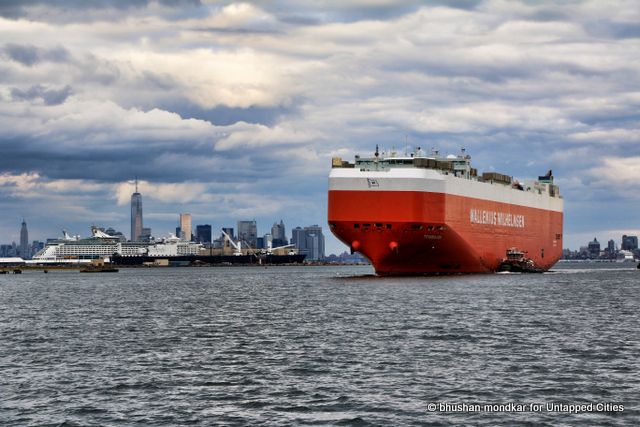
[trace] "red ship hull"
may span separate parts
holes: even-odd
[[[494,272],[498,269],[509,248],[517,248],[525,253],[539,269],[548,270],[560,259],[562,252],[562,238],[563,216],[562,212],[443,193],[416,191],[386,191],[330,190],[328,201],[328,222],[333,233],[353,251],[360,252],[370,260],[379,275],[482,273]]]

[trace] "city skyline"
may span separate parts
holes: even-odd
[[[266,248],[268,244],[263,239],[270,238],[269,243],[277,242],[274,247],[285,245],[290,242],[306,253],[314,254],[319,252],[323,254],[321,258],[313,257],[309,259],[324,259],[326,235],[322,234],[322,227],[317,224],[302,227],[298,225],[291,229],[291,240],[287,238],[286,227],[282,218],[279,223],[275,221],[265,234],[260,233],[256,220],[237,220],[236,225],[237,239],[255,248]],[[137,177],[134,182],[134,191],[131,195],[131,236],[129,240],[136,241],[167,237],[171,235],[172,231],[167,232],[164,236],[152,236],[150,227],[142,227],[142,195],[139,191],[139,183]],[[199,241],[202,232],[209,236],[207,244],[215,241],[211,224],[194,224],[197,232],[193,232],[193,221],[191,213],[178,213],[178,225],[175,229],[175,235],[183,240],[192,241]],[[563,245],[563,255],[565,259],[570,253],[573,258],[589,249],[593,242],[597,243],[597,236],[592,242],[588,242],[587,246],[582,245],[577,249]],[[23,218],[20,233],[20,242],[17,253],[22,254],[25,238],[29,247],[25,219]],[[621,237],[620,249],[624,251],[629,239],[635,239],[635,251],[637,251],[637,237],[625,232]],[[295,234],[301,232],[307,233],[311,232],[313,244],[305,241],[307,237],[303,238],[301,244]],[[234,236],[234,229],[225,225],[219,227],[221,237],[223,230]],[[615,240],[610,238],[608,251],[612,251],[611,245],[613,242],[616,254],[619,250]],[[320,247],[317,240],[313,240],[316,229],[322,237]],[[344,252],[338,244],[336,252],[331,250],[330,254],[337,255]],[[141,233],[137,234],[139,226]],[[141,235],[147,239],[140,239]],[[37,239],[33,242],[41,243]]]
[[[510,2],[473,0],[458,2],[426,1],[348,1],[323,3],[191,0],[187,1],[91,2],[34,0],[29,2],[7,1],[0,4],[0,146],[5,154],[0,160],[0,238],[7,242],[20,240],[15,224],[23,216],[29,219],[29,234],[44,238],[64,227],[82,234],[90,222],[129,231],[132,177],[139,176],[145,206],[144,225],[158,235],[175,229],[175,214],[188,212],[207,223],[233,225],[240,219],[255,219],[265,227],[280,217],[288,224],[326,224],[326,189],[331,157],[373,153],[375,148],[436,147],[445,155],[466,147],[479,171],[497,171],[520,179],[535,177],[552,168],[565,202],[564,247],[577,248],[596,235],[604,241],[626,234],[640,235],[640,224],[635,214],[640,208],[640,141],[637,87],[640,83],[639,9],[634,1]],[[346,248],[327,232],[327,252],[340,253]]]
[[[264,234],[258,226],[258,222],[254,220],[236,220],[237,228],[227,226],[230,224],[221,224],[217,228],[209,224],[193,222],[191,214],[180,213],[176,229],[181,229],[180,225],[183,220],[183,216],[188,216],[187,223],[195,225],[196,232],[192,234],[190,240],[199,241],[198,236],[202,235],[210,237],[203,242],[210,243],[222,235],[223,230],[239,239],[252,243],[257,247],[251,236],[255,236],[256,241],[268,235],[275,240],[281,238],[294,243],[296,239],[294,234],[300,230],[306,230],[318,228],[324,239],[330,234],[323,233],[329,229],[317,224],[307,225],[298,224],[290,228],[291,232],[290,238],[286,232],[286,225],[282,219],[273,223],[271,227],[264,226]],[[615,238],[598,240],[598,236],[594,236],[593,241],[589,240],[581,243],[578,247],[569,247],[565,245],[564,250],[577,253],[588,248],[590,244],[594,242],[603,243],[607,241],[608,247],[602,250],[614,251],[626,250],[637,251],[638,245],[638,235],[633,233],[625,233]],[[0,241],[1,245],[17,244],[17,255],[22,251],[24,239],[27,239],[27,247],[33,243],[28,241],[28,232],[25,218],[22,218],[19,243],[14,240]],[[240,235],[237,231],[243,223],[255,228],[255,232],[251,231],[249,238],[245,235]],[[40,236],[32,242],[42,243],[49,239],[55,239],[61,236]],[[170,230],[165,233],[150,236],[159,239],[169,236],[174,232]],[[348,249],[345,245],[344,249],[339,247],[337,251],[327,251],[326,254],[339,254]],[[117,227],[109,225],[100,225],[101,229],[108,229],[119,232]],[[282,231],[277,236],[273,231],[277,229]],[[277,242],[274,247],[287,243]],[[325,244],[323,240],[322,251],[325,251]],[[96,226],[93,222],[90,226]]]

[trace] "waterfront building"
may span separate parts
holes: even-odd
[[[43,249],[45,245],[44,242],[38,241],[39,240],[34,240],[31,245],[30,254],[30,259],[34,255],[39,251]]]
[[[182,240],[187,241],[192,241],[192,219],[191,214],[187,213],[180,213],[180,235],[178,235]]]
[[[606,253],[609,258],[615,258],[616,254],[615,243],[616,242],[612,239],[608,241],[607,247],[605,250]]]
[[[262,248],[268,248],[270,244],[271,246],[272,247],[277,247],[282,245],[278,245],[274,244],[274,240],[272,234],[268,233],[263,236],[263,242],[262,246],[259,247]]]
[[[233,239],[237,238],[236,237],[234,233],[234,228],[232,227],[223,227],[222,230]],[[223,234],[222,237],[224,237]]]
[[[19,255],[24,259],[30,259],[31,255],[29,245],[27,225],[24,218],[21,225],[20,236],[20,240]]]
[[[587,246],[588,253],[590,258],[597,258],[599,257],[601,248],[600,244],[594,236],[594,240],[588,243],[588,248]]]
[[[313,261],[317,261],[324,260],[325,256],[325,239],[320,226],[316,225],[312,225],[304,228],[296,227],[292,232],[292,237],[291,242],[298,250],[300,254],[306,254],[306,260]]]
[[[288,241],[286,235],[285,226],[281,218],[280,224],[274,223],[271,229],[272,243],[273,247],[277,247],[287,245]]]
[[[151,228],[147,227],[143,227],[142,230],[141,236],[140,237],[140,241],[145,242],[150,242],[151,240]]]
[[[292,234],[291,243],[295,245],[295,246],[299,251],[302,250],[305,245],[305,234],[304,229],[298,226],[299,227],[295,227],[292,231]]]
[[[18,255],[15,243],[11,244],[6,244],[0,245],[0,257],[6,258],[19,256]]]
[[[142,199],[141,195],[138,191],[138,181],[136,178],[135,185],[135,192],[131,196],[131,231],[130,238],[132,242],[139,241],[142,235],[143,223]]]
[[[206,244],[210,244],[212,241],[212,228],[210,224],[206,224],[202,225],[196,225],[196,236],[195,241],[201,243]]]
[[[630,251],[634,251],[638,249],[638,236],[624,235],[622,237],[622,242],[621,249],[624,250]]]
[[[249,245],[252,249],[257,247],[257,225],[255,220],[250,221],[238,221],[237,226],[238,236],[238,240]]]

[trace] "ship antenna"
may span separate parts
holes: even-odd
[[[136,174],[135,179],[135,193],[138,193],[138,179]]]
[[[374,154],[376,158],[379,157],[379,148],[377,144],[376,145],[376,150]]]

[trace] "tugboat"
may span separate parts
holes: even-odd
[[[498,270],[499,271],[531,273],[541,273],[545,270],[537,267],[532,259],[526,257],[524,252],[514,247],[506,250],[506,257],[502,261]]]

